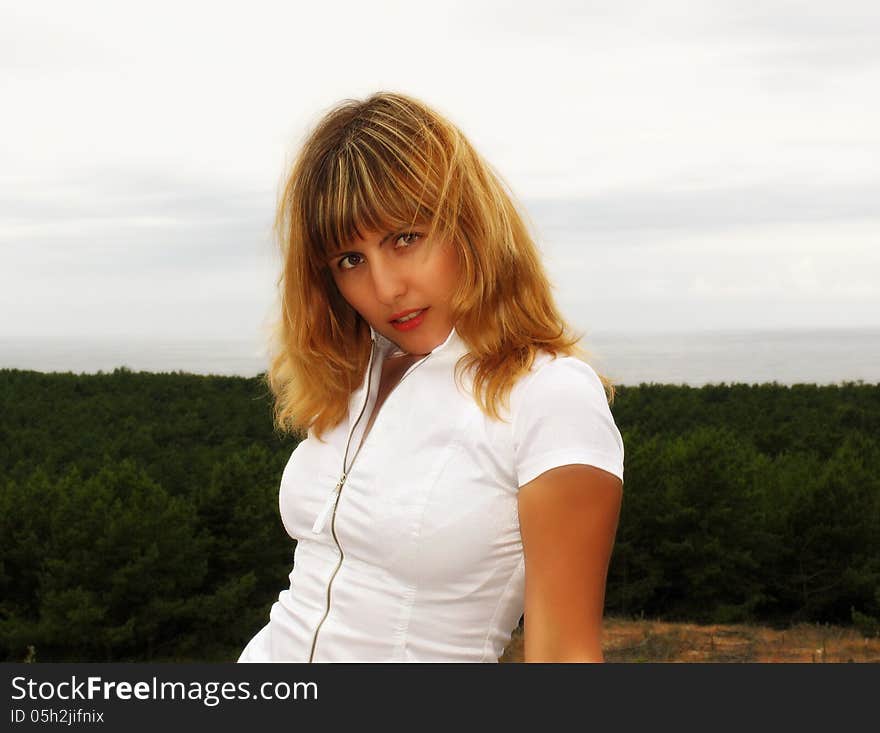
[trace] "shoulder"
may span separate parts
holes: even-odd
[[[519,380],[511,394],[511,409],[513,414],[525,407],[540,407],[548,399],[557,398],[588,397],[607,405],[607,397],[603,383],[593,367],[577,358],[570,356],[554,356],[546,352],[539,352],[530,371]]]
[[[603,383],[594,369],[588,364],[574,357],[555,357],[542,353],[536,360],[531,371],[520,380],[511,395],[511,424],[519,486],[552,467],[574,463],[593,465],[623,478],[623,440],[612,415]]]

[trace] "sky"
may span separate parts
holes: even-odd
[[[880,6],[875,2],[584,1],[500,2],[164,2],[0,2],[0,339],[262,339],[274,317],[279,262],[270,231],[278,187],[308,129],[336,102],[384,88],[418,96],[456,123],[505,180],[531,222],[564,315],[587,334],[766,328],[880,327]]]

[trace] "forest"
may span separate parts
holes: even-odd
[[[6,661],[234,661],[249,638],[267,621],[269,608],[285,585],[294,557],[295,544],[285,533],[277,510],[280,475],[297,441],[272,429],[270,394],[263,378],[133,372],[121,367],[111,373],[83,374],[0,369],[0,653]],[[710,623],[761,623],[780,628],[802,621],[855,625],[867,636],[880,634],[880,385],[857,383],[822,385],[747,384],[618,386],[611,408],[626,446],[623,507],[607,583],[606,612],[624,616]]]

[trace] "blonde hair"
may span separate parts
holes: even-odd
[[[536,247],[506,187],[455,126],[418,100],[400,94],[379,92],[362,101],[346,100],[326,114],[305,141],[280,194],[275,225],[284,263],[279,281],[281,316],[275,331],[275,352],[266,379],[275,398],[274,421],[280,430],[300,432],[310,428],[317,437],[338,424],[347,413],[350,396],[363,380],[371,348],[369,326],[339,294],[327,265],[328,255],[368,232],[426,225],[428,240],[452,242],[460,259],[461,277],[451,300],[454,327],[469,349],[457,364],[457,374],[471,371],[474,397],[485,414],[499,420],[515,382],[529,370],[540,349],[556,355],[582,355],[575,336],[558,312]],[[609,380],[600,376],[612,401],[614,390]]]

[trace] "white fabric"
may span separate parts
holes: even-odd
[[[281,479],[280,510],[286,531],[298,541],[289,585],[271,608],[269,621],[243,650],[239,662],[309,661],[317,627],[313,661],[497,661],[522,615],[524,603],[524,564],[517,508],[518,488],[552,467],[575,463],[596,466],[623,479],[624,445],[610,411],[601,382],[590,366],[574,358],[540,354],[531,372],[514,385],[506,422],[486,418],[468,392],[471,382],[455,386],[454,366],[467,347],[453,329],[446,341],[408,370],[386,399],[340,493],[334,519],[332,510],[318,533],[313,533],[341,475],[348,437],[369,394],[369,400],[352,438],[347,461],[352,460],[376,398],[382,361],[393,345],[375,331],[370,392],[363,383],[350,400],[349,417],[318,441],[311,433],[293,452]],[[342,560],[331,532],[333,527],[342,550]]]

